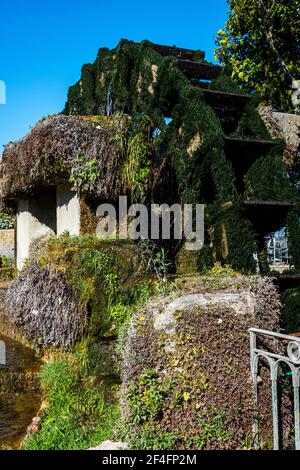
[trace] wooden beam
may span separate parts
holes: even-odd
[[[157,52],[163,56],[172,56],[176,57],[180,59],[191,60],[203,60],[205,56],[205,52],[200,50],[193,50],[191,49],[181,48],[174,46],[169,46],[156,44],[152,44],[153,49]]]
[[[295,206],[288,201],[252,200],[244,200],[247,216],[252,222],[260,243],[263,244],[264,237],[273,232],[278,230],[285,225],[288,212]]]
[[[285,274],[287,275],[281,274],[275,277],[274,275],[274,280],[278,287],[280,292],[281,292],[287,289],[298,287],[300,284],[300,274],[295,274],[291,275]],[[300,336],[299,332],[296,336]]]
[[[207,80],[211,80],[217,78],[222,71],[222,67],[217,65],[195,62],[188,60],[178,60],[178,66],[182,71],[186,75],[190,78],[202,79]]]
[[[240,146],[267,146],[271,147],[275,142],[269,139],[264,139],[236,137],[226,136],[225,138],[225,142],[231,146],[234,145],[237,147]]]
[[[276,207],[289,210],[295,206],[296,205],[288,201],[282,201],[266,200],[268,201],[260,200],[246,200],[245,199],[244,204],[250,206],[256,206],[265,207],[263,208],[269,207],[276,208]]]
[[[252,98],[248,95],[239,93],[223,92],[222,91],[207,89],[207,88],[202,90],[206,101],[209,105],[215,109],[234,110],[238,111],[243,109]]]

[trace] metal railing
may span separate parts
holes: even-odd
[[[256,403],[258,403],[258,371],[260,358],[264,358],[267,362],[270,368],[272,391],[273,434],[273,446],[274,450],[278,450],[280,445],[279,424],[278,401],[278,371],[280,365],[285,364],[291,369],[293,391],[294,413],[295,443],[295,449],[300,451],[300,421],[299,398],[300,376],[300,338],[296,336],[286,335],[262,329],[250,328],[250,350],[251,372],[254,398]],[[273,353],[265,349],[260,349],[257,339],[257,335],[279,340],[285,347],[286,355]],[[259,448],[259,431],[258,420],[254,421],[253,428],[255,443],[255,447]]]

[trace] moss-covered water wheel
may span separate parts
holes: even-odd
[[[206,204],[205,237],[205,248],[196,254],[194,261],[200,271],[218,262],[245,273],[257,270],[252,254],[264,249],[261,242],[267,234],[257,220],[257,211],[244,210],[243,201],[267,201],[288,202],[296,213],[299,199],[297,192],[292,186],[282,159],[284,144],[272,140],[257,111],[258,98],[245,95],[220,67],[206,62],[203,52],[158,45],[145,41],[137,43],[123,39],[114,50],[100,49],[95,62],[83,66],[80,80],[70,88],[63,114],[40,123],[23,139],[6,147],[3,158],[3,200],[20,195],[33,195],[42,184],[56,184],[59,179],[70,179],[75,187],[91,201],[115,201],[120,194],[128,194],[133,202],[160,203],[202,203]],[[296,249],[298,237],[293,218],[289,215],[292,262],[296,269],[300,266]],[[282,219],[282,212],[274,210],[267,216],[277,228],[287,219],[288,209]],[[172,241],[166,247],[173,260],[181,245]]]
[[[209,258],[211,264],[217,261],[243,271],[256,270],[254,261],[249,262],[254,251],[261,249],[261,241],[267,234],[256,222],[256,214],[239,209],[241,200],[268,200],[298,202],[296,191],[291,188],[286,169],[282,161],[283,146],[274,145],[256,109],[258,98],[245,95],[219,67],[204,61],[204,53],[165,46],[160,46],[144,41],[138,44],[123,39],[114,50],[100,49],[95,63],[83,67],[80,81],[70,88],[64,112],[68,114],[128,113],[134,116],[141,113],[149,116],[154,130],[158,128],[161,132],[154,140],[156,151],[155,187],[151,194],[153,199],[157,197],[157,186],[163,183],[165,191],[159,190],[160,199],[168,199],[168,188],[165,177],[166,171],[171,180],[176,174],[175,191],[172,195],[173,201],[208,204],[207,230],[211,235],[223,229],[223,246],[225,236],[227,249],[225,256],[217,237],[208,236],[206,249],[197,257],[199,270],[206,265]],[[243,229],[236,237],[235,226],[231,224],[225,234],[223,218],[227,216],[223,206],[228,203],[237,209],[230,209],[230,213],[236,212]],[[278,228],[283,215],[272,211],[272,224]],[[260,192],[262,187],[271,194],[275,187],[278,194],[268,197]],[[164,121],[165,116],[172,119],[167,126]],[[249,191],[251,177],[256,183]]]

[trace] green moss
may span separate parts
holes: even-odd
[[[299,210],[296,209],[289,212],[287,220],[287,230],[288,242],[290,262],[296,272],[300,270],[300,231],[299,214]]]
[[[242,137],[255,138],[270,139],[270,135],[257,109],[260,101],[260,97],[256,96],[251,99],[251,100],[246,106],[243,114],[239,122],[237,130],[235,134]]]
[[[287,334],[298,332],[300,331],[300,287],[296,288],[288,289],[281,294],[282,310],[281,320],[282,324],[281,325],[284,329]]]
[[[271,152],[268,156],[263,156],[255,161],[247,173],[244,178],[245,186],[245,196],[247,199],[266,200],[289,201],[293,201],[296,197],[296,193],[290,184],[288,174],[280,156],[272,153]]]
[[[209,89],[222,91],[223,92],[244,94],[243,90],[241,88],[230,76],[225,73],[222,73],[214,80],[212,82],[209,86]]]
[[[212,250],[212,254],[214,261],[219,263],[223,266],[229,266],[236,271],[244,273],[253,273],[256,269],[256,263],[253,257],[253,253],[257,250],[255,239],[255,233],[252,224],[246,217],[243,201],[237,201],[224,204],[217,204],[211,208],[210,217],[211,225],[210,229]],[[199,263],[203,262],[200,257]]]

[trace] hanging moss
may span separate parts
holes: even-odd
[[[239,122],[237,130],[236,135],[243,137],[253,137],[265,139],[270,139],[270,135],[259,113],[257,108],[260,102],[260,98],[258,96],[254,96],[251,100],[246,106],[243,114]]]
[[[220,208],[216,216],[217,220],[213,227],[213,243],[216,261],[220,262],[223,265],[227,265],[231,267],[236,271],[247,273],[248,272],[255,272],[256,268],[256,263],[252,255],[257,249],[255,241],[255,235],[253,227],[249,220],[245,216],[245,209],[242,202],[236,202]]]
[[[226,73],[222,73],[209,85],[209,89],[223,91],[221,92],[236,93],[245,94],[239,85],[228,75]]]
[[[300,331],[300,288],[298,287],[296,288],[288,289],[284,291],[281,295],[282,310],[281,317],[281,325],[284,330],[288,334]]]
[[[268,154],[270,155],[264,156],[255,161],[255,162],[244,177],[245,187],[245,197],[248,199],[268,200],[289,201],[293,201],[296,197],[296,193],[290,184],[287,171],[280,156],[272,153]]]
[[[176,173],[182,200],[189,203],[198,202],[210,202],[219,196],[227,183],[226,191],[232,195],[231,186],[233,174],[228,175],[224,172],[222,184],[217,176],[216,167],[218,163],[229,168],[225,162],[223,150],[224,142],[224,136],[220,122],[211,107],[206,104],[202,92],[192,87],[184,86],[180,91],[178,104],[174,108],[172,114],[173,120],[171,128],[171,136],[167,135],[165,140],[169,141],[170,151],[173,156],[173,163]],[[224,193],[221,197],[225,197]]]

